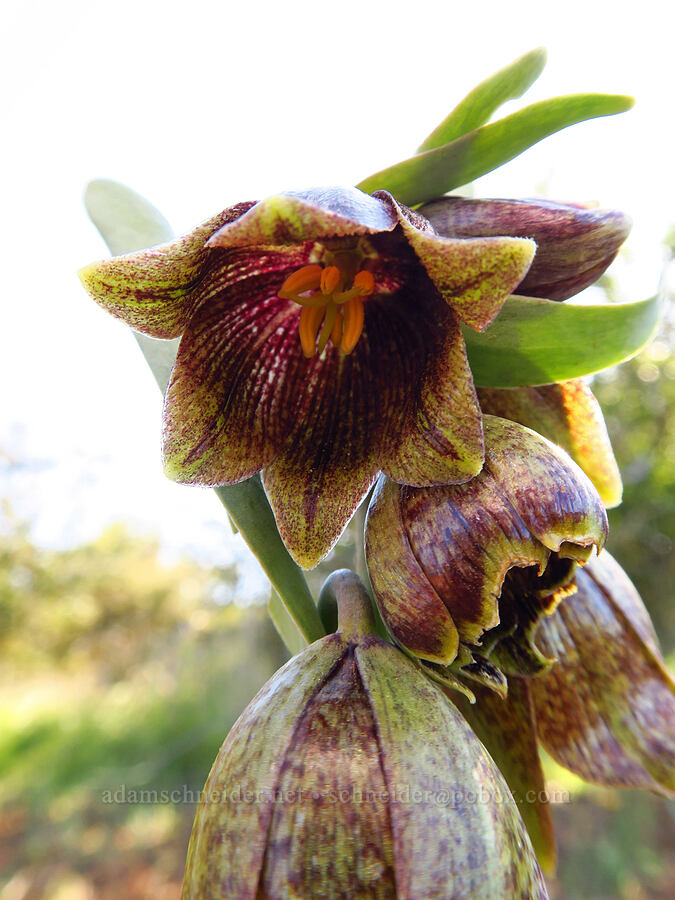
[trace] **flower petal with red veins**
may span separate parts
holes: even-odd
[[[297,327],[300,307],[275,296],[285,273],[304,259],[298,248],[297,252],[274,252],[250,254],[258,274],[234,279],[229,269],[214,269],[201,287],[211,300],[199,304],[182,339],[165,398],[163,453],[166,473],[176,481],[213,486],[235,483],[254,474],[278,455],[295,421],[294,399],[305,379],[309,363],[298,352]],[[241,252],[235,251],[231,265],[246,270],[246,259],[235,260]]]
[[[561,383],[534,387],[504,388],[478,388],[479,402],[484,413],[512,420],[532,429],[562,447],[591,479],[607,508],[620,505],[622,493],[622,482],[600,407],[590,388],[583,380],[577,379]]]
[[[323,355],[312,358],[301,377],[294,378],[294,394],[284,406],[292,411],[296,425],[289,434],[284,449],[263,473],[263,481],[282,536],[293,557],[304,567],[313,567],[334,544],[381,468],[425,483],[468,479],[481,467],[483,456],[481,420],[456,320],[433,291],[427,288],[425,275],[411,316],[407,286],[391,294],[372,294],[364,305],[365,327],[353,353],[345,357],[329,344]]]
[[[228,248],[261,245],[281,246],[326,238],[365,235],[392,231],[398,223],[391,204],[354,188],[320,188],[306,191],[280,194],[258,202],[244,215],[236,221],[226,224],[209,239],[207,246]]]
[[[537,254],[529,271],[514,293],[556,300],[567,299],[595,282],[612,262],[630,230],[630,219],[618,211],[587,208],[541,200],[510,200],[443,197],[423,205],[419,210],[443,236],[461,238],[508,235],[532,238],[537,244]]]
[[[508,680],[508,695],[503,699],[491,690],[471,685],[477,700],[473,705],[455,692],[446,692],[451,701],[458,707],[490,754],[506,780],[517,803],[543,870],[548,873],[555,870],[556,850],[553,824],[538,747],[533,705],[529,688],[529,679],[515,677]]]
[[[252,203],[240,203],[205,222],[189,234],[157,247],[91,264],[80,271],[79,275],[86,290],[98,304],[136,330],[156,338],[175,338],[183,332],[195,307],[201,280],[213,262],[213,253],[205,247],[205,242],[225,224],[236,220],[251,208]]]
[[[462,321],[477,331],[484,331],[495,318],[506,299],[522,281],[535,258],[536,244],[528,239],[509,237],[479,237],[472,239],[454,239],[440,236],[431,229],[422,217],[395,204],[402,230],[440,294]],[[378,196],[385,192],[377,192]]]
[[[459,637],[451,617],[420,567],[410,546],[401,516],[399,495],[401,490],[398,485],[384,477],[380,477],[369,507],[366,531],[366,555],[370,577],[379,609],[387,628],[398,642],[419,657],[448,666],[457,655]]]
[[[395,310],[382,304],[379,309],[382,319],[371,326],[372,342],[378,341],[375,353],[384,361],[381,383],[373,386],[388,423],[384,433],[384,442],[378,453],[378,467],[395,481],[415,486],[464,482],[476,475],[483,465],[484,451],[482,420],[461,331],[454,313],[430,297],[425,302],[422,289],[417,293],[415,316],[407,315],[408,298],[401,298]],[[375,308],[370,301],[366,309],[373,310],[374,319]]]
[[[605,551],[576,575],[578,592],[561,603],[552,616],[541,621],[537,639],[542,651],[559,659],[545,676],[531,680],[539,737],[546,749],[559,762],[586,780],[604,785],[643,788],[675,794],[675,687],[658,653],[643,602],[616,562]]]

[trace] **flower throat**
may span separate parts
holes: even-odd
[[[299,323],[299,336],[304,355],[308,358],[323,352],[329,339],[347,355],[353,351],[362,333],[364,325],[364,298],[374,292],[374,276],[367,270],[358,271],[359,257],[354,252],[331,252],[329,265],[312,264],[304,266],[292,273],[284,282],[278,294],[279,298],[291,300],[302,307]]]

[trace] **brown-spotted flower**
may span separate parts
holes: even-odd
[[[403,487],[382,476],[370,504],[366,528],[366,556],[375,596],[385,624],[396,641],[426,661],[446,667],[452,664],[465,676],[485,681],[503,692],[504,673],[531,674],[545,669],[550,663],[534,644],[534,632],[541,617],[551,612],[567,591],[577,565],[586,562],[594,549],[603,547],[608,524],[601,499],[583,471],[561,450],[531,430],[502,418],[485,416],[486,459],[482,472],[468,483],[427,488]]]
[[[508,677],[508,695],[504,699],[486,688],[476,687],[476,704],[470,705],[453,691],[452,700],[456,702],[503,772],[517,800],[541,862],[550,868],[555,857],[553,831],[537,744],[538,739],[552,757],[585,780],[605,786],[647,789],[675,797],[675,686],[664,665],[650,619],[641,598],[623,570],[605,550],[575,574],[576,591],[564,600],[550,616],[542,618],[534,637],[541,652],[557,661],[537,678]]]
[[[509,237],[450,238],[439,236],[427,220],[380,190],[371,196],[355,189],[325,189],[286,194],[228,209],[183,238],[157,248],[93,264],[80,274],[92,298],[139,331],[160,338],[182,337],[165,399],[163,448],[166,472],[177,481],[207,485],[233,484],[260,472],[285,545],[300,564],[310,568],[330,549],[381,469],[394,480],[420,486],[467,481],[481,469],[484,454],[481,417],[459,324],[484,330],[527,272],[536,248],[531,240]]]
[[[232,728],[219,753],[207,781],[192,829],[182,900],[284,900],[308,898],[376,900],[546,900],[546,887],[516,805],[494,762],[453,705],[398,648],[376,636],[367,593],[354,574],[343,570],[330,576],[338,607],[338,631],[312,644],[286,664],[258,693]]]

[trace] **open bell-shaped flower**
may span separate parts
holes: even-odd
[[[428,221],[381,190],[370,196],[358,190],[330,188],[287,194],[230,208],[182,238],[160,247],[90,265],[80,273],[85,287],[98,303],[139,331],[159,338],[183,337],[165,398],[163,450],[166,472],[177,481],[211,486],[235,483],[260,472],[283,539],[297,562],[309,568],[328,553],[380,470],[395,480],[419,486],[466,481],[479,471],[483,462],[482,423],[459,322],[483,331],[527,272],[535,252],[534,241],[511,237],[447,238],[438,235]]]
[[[193,826],[183,890],[183,900],[279,900],[283,898],[411,900],[519,900],[542,900],[547,897],[543,879],[516,806],[495,764],[454,706],[403,652],[374,635],[368,596],[353,572],[334,572],[326,587],[338,600],[338,632],[321,639],[290,660],[259,692],[232,728],[211,770]]]
[[[543,670],[551,663],[537,648],[532,637],[541,618],[550,613],[568,590],[577,566],[586,562],[595,548],[600,549],[606,539],[607,519],[601,499],[583,471],[561,450],[531,430],[502,418],[485,416],[486,461],[481,473],[466,484],[424,488],[401,486],[384,477],[380,478],[369,507],[366,529],[366,556],[375,596],[385,624],[396,641],[427,662],[446,667],[453,663],[460,674],[486,683],[504,692],[504,673],[529,674]]]
[[[537,244],[536,257],[528,273],[513,293],[555,300],[565,300],[594,283],[610,265],[628,235],[631,225],[630,219],[619,211],[564,204],[540,200],[475,199],[459,197],[443,197],[423,205],[419,211],[429,219],[439,233],[451,237],[471,237],[475,235],[509,235],[533,238]]]

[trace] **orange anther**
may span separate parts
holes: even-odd
[[[336,348],[340,347],[343,331],[344,322],[341,308],[336,308],[336,317],[332,329],[330,337],[331,341]]]
[[[328,266],[322,270],[320,284],[321,290],[324,295],[329,295],[333,293],[338,286],[341,279],[341,274],[339,268],[335,266]]]
[[[300,315],[299,326],[299,335],[304,355],[308,358],[314,357],[316,350],[316,339],[318,330],[324,315],[325,307],[303,307]]]
[[[306,265],[297,270],[286,278],[278,294],[282,299],[291,299],[294,295],[298,295],[310,290],[315,290],[320,287],[323,269],[320,265]]]
[[[344,327],[341,344],[342,351],[347,355],[351,353],[356,345],[362,333],[364,324],[364,306],[362,301],[358,298],[352,298],[344,307]]]
[[[371,272],[367,270],[362,270],[354,277],[354,287],[359,287],[361,290],[361,295],[368,295],[373,293],[374,289],[374,278]]]

